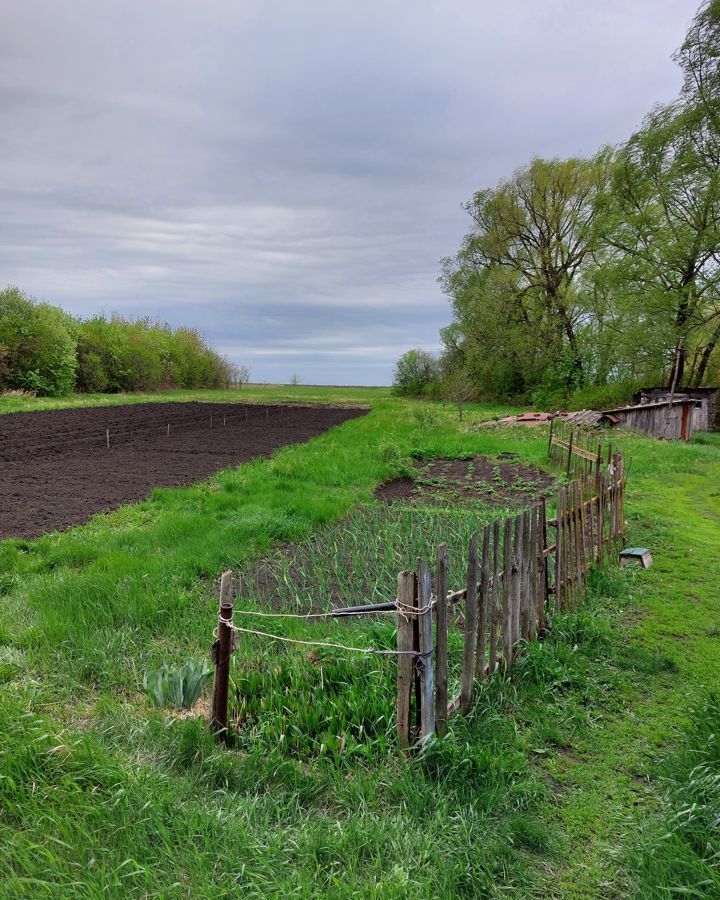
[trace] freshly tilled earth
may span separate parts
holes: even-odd
[[[148,497],[154,487],[184,486],[206,479],[214,472],[270,453],[284,445],[304,442],[345,421],[366,414],[366,409],[319,406],[192,403],[151,403],[0,415],[0,539],[11,537],[30,538],[86,521],[95,513]]]

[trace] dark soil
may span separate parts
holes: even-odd
[[[479,502],[485,505],[503,507],[523,507],[543,496],[548,496],[555,482],[554,476],[534,466],[517,462],[505,462],[502,457],[495,458],[479,456],[469,460],[453,459],[419,460],[415,462],[416,473],[387,482],[376,489],[374,496],[389,503],[397,502],[430,504],[443,503],[455,504]]]
[[[186,486],[205,479],[216,471],[266,455],[284,445],[304,442],[349,419],[365,415],[365,409],[318,406],[188,403],[120,405],[116,406],[0,415],[0,539],[11,537],[31,538],[89,520],[94,513],[148,497],[154,487]],[[110,430],[110,450],[106,443],[106,429]]]

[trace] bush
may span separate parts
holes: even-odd
[[[62,395],[77,390],[85,392],[112,392],[145,391],[176,387],[191,388],[221,388],[249,378],[249,369],[237,367],[213,350],[196,331],[182,328],[173,330],[166,324],[154,322],[147,317],[131,320],[116,316],[109,318],[97,316],[85,321],[76,320],[57,307],[36,302],[14,287],[0,293],[0,392],[17,389],[41,395]]]
[[[77,365],[76,352],[76,322],[60,309],[49,305],[37,303],[18,289],[12,287],[0,293],[0,390],[19,389],[42,395],[57,396],[69,393],[73,390]]]
[[[440,375],[439,362],[430,352],[420,349],[411,349],[401,356],[395,366],[393,385],[396,394],[407,396],[418,396],[432,394],[431,385],[440,383]]]

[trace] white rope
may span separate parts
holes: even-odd
[[[366,654],[389,655],[396,656],[407,655],[424,658],[430,656],[433,652],[433,648],[425,652],[413,651],[382,650],[375,648],[359,648],[331,642],[324,642],[300,640],[247,628],[240,627],[221,619],[220,622],[233,631],[245,633],[278,641],[309,646],[313,646],[338,649],[350,652],[357,652]]]

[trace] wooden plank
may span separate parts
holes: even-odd
[[[566,476],[569,480],[570,475],[572,458],[573,441],[574,434],[571,429],[570,435],[568,451],[568,455],[566,471]]]
[[[537,573],[535,540],[536,542],[536,511],[534,506],[527,511],[527,550],[528,554],[526,579],[527,591],[526,607],[528,611],[528,624],[527,635],[528,639],[533,639],[536,631],[536,619]]]
[[[497,642],[498,627],[500,624],[499,619],[501,612],[499,603],[500,575],[500,521],[496,519],[493,524],[492,537],[492,583],[490,625],[488,675],[493,675],[497,667],[497,655],[498,651]]]
[[[432,592],[430,571],[426,563],[418,559],[418,582],[417,595],[419,635],[419,650],[422,656],[417,658],[416,665],[419,674],[420,686],[420,709],[421,713],[420,730],[420,740],[425,742],[435,731],[435,700],[434,681]]]
[[[414,657],[407,652],[413,650],[413,613],[403,611],[415,606],[415,573],[405,571],[398,574],[398,599],[400,608],[397,616],[398,630],[397,650],[403,655],[398,656],[396,728],[399,748],[405,751],[410,745],[410,729],[411,699],[414,677]]]
[[[503,663],[506,671],[509,667],[511,658],[512,638],[512,616],[511,605],[512,583],[512,522],[511,518],[505,518],[503,525],[503,571],[504,575],[503,586],[503,610],[501,624],[502,647]]]
[[[580,552],[581,573],[582,577],[581,582],[581,587],[584,596],[587,589],[587,574],[588,570],[586,548],[586,522],[585,507],[583,501],[582,485],[578,486],[578,512],[579,524]]]
[[[527,510],[522,517],[522,530],[519,551],[519,637],[525,640],[529,638],[531,625],[530,594],[531,553],[530,548],[530,514]]]
[[[563,509],[563,494],[564,488],[562,487],[558,490],[555,522],[556,534],[555,570],[554,575],[555,607],[556,611],[561,611],[564,607],[564,596],[562,580],[564,576],[563,543],[563,531],[562,527]]]
[[[575,593],[574,600],[574,605],[577,605],[581,597],[583,580],[582,569],[583,564],[582,559],[581,523],[579,510],[580,500],[580,488],[579,483],[575,482],[571,487],[572,505],[572,516],[573,522],[572,526],[574,542],[573,550],[574,558]]]
[[[549,434],[548,443],[548,456],[551,460],[552,458],[553,434],[554,419],[551,419],[550,422]]]
[[[568,442],[552,438],[552,446],[559,447],[567,450],[575,456],[592,463],[597,463],[597,455],[592,451],[588,449],[584,449],[572,444],[572,442]]]
[[[478,620],[475,674],[481,678],[485,676],[486,666],[486,651],[488,623],[490,616],[490,540],[491,530],[490,526],[486,526],[483,531],[480,571],[480,580],[478,610]]]
[[[521,636],[520,612],[521,594],[522,587],[521,582],[521,559],[524,524],[524,518],[522,514],[515,518],[512,560],[512,597],[511,601],[512,617],[512,647],[518,642]]]
[[[448,691],[447,636],[448,628],[447,613],[448,609],[446,597],[447,593],[448,549],[444,543],[437,549],[436,616],[436,681],[435,704],[435,726],[437,734],[441,737],[447,732],[448,708]]]
[[[471,536],[468,551],[468,559],[466,581],[464,644],[460,710],[461,714],[466,715],[470,712],[472,705],[475,670],[475,661],[474,657],[477,638],[478,606],[477,582],[478,578],[477,532]]]
[[[539,551],[540,555],[539,562],[541,569],[541,585],[542,591],[541,614],[539,620],[539,628],[541,632],[545,630],[548,607],[549,589],[549,569],[546,549],[548,541],[547,530],[546,500],[543,495],[540,502],[540,520]]]

